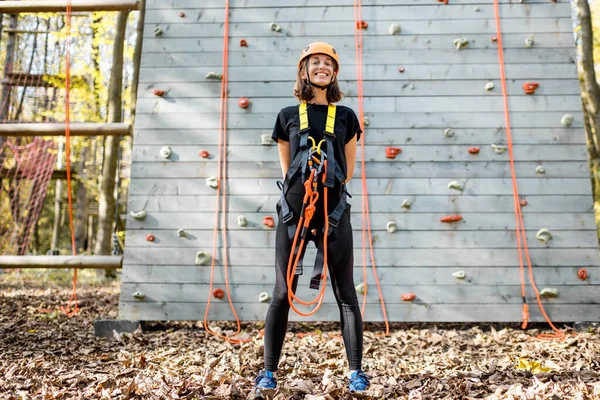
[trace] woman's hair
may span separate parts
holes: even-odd
[[[312,100],[315,96],[313,92],[313,86],[309,85],[308,79],[303,79],[302,75],[306,71],[306,67],[309,57],[301,63],[301,67],[298,71],[296,82],[294,88],[294,96],[301,102]],[[345,94],[340,90],[336,74],[334,79],[327,90],[327,101],[330,103],[334,103],[340,101]],[[334,64],[334,70],[336,69],[335,60],[332,60]]]

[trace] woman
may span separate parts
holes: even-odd
[[[255,393],[257,398],[261,398],[260,389],[276,389],[276,372],[287,327],[290,304],[288,297],[287,270],[294,237],[302,210],[305,191],[304,183],[310,173],[311,166],[307,166],[308,153],[327,160],[326,167],[319,171],[318,198],[315,211],[307,231],[307,240],[313,240],[318,249],[311,287],[318,288],[321,279],[319,260],[323,263],[322,253],[324,237],[328,237],[326,251],[328,259],[326,267],[331,279],[333,290],[340,312],[341,329],[349,364],[349,390],[354,391],[365,391],[369,385],[369,378],[361,369],[363,342],[362,319],[353,278],[353,240],[349,209],[346,199],[345,184],[353,177],[357,144],[362,132],[356,114],[349,108],[344,106],[330,107],[330,104],[340,101],[343,95],[338,85],[339,59],[336,50],[328,43],[316,42],[306,46],[300,57],[294,95],[302,105],[283,108],[278,114],[272,137],[278,144],[282,172],[285,180],[282,189],[282,197],[277,207],[279,220],[276,235],[276,284],[266,318],[264,333],[264,356],[265,368],[255,379]],[[302,269],[300,265],[291,285],[294,294]],[[328,191],[328,217],[324,211],[324,185]],[[320,148],[326,157],[315,151],[316,144],[321,144]],[[325,234],[326,221],[329,226],[329,233]],[[314,163],[313,168],[322,164]]]

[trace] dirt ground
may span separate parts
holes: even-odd
[[[46,272],[0,273],[0,399],[127,399],[209,399],[248,398],[253,384],[253,378],[262,366],[261,323],[243,323],[243,328],[253,339],[251,343],[232,345],[206,334],[200,323],[190,321],[151,323],[142,331],[108,339],[94,337],[93,320],[117,318],[119,283],[100,284],[91,282],[78,284],[81,313],[70,319],[56,309],[68,301],[71,290],[69,281],[49,278]],[[534,340],[534,336],[548,329],[545,324],[523,331],[516,326],[445,324],[393,324],[390,336],[382,336],[383,324],[365,324],[364,370],[373,377],[370,392],[361,398],[438,399],[600,399],[600,330],[591,329],[587,332],[568,331],[568,339],[562,342]],[[338,324],[328,324],[291,324],[280,364],[279,391],[272,393],[274,399],[352,399],[346,388],[347,363]],[[226,333],[235,327],[230,323],[214,323]]]

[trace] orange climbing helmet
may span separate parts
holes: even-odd
[[[300,58],[298,62],[298,69],[300,69],[303,61],[308,57],[314,54],[324,54],[330,56],[335,62],[335,73],[337,74],[339,71],[339,58],[337,52],[334,47],[329,44],[325,42],[314,42],[307,45],[303,50],[301,54]]]

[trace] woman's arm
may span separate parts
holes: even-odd
[[[284,180],[290,165],[290,143],[283,140],[279,140],[278,145],[279,155],[281,167]]]
[[[347,168],[347,175],[345,183],[349,182],[353,176],[355,167],[356,160],[357,146],[357,134],[345,146],[345,153]]]

